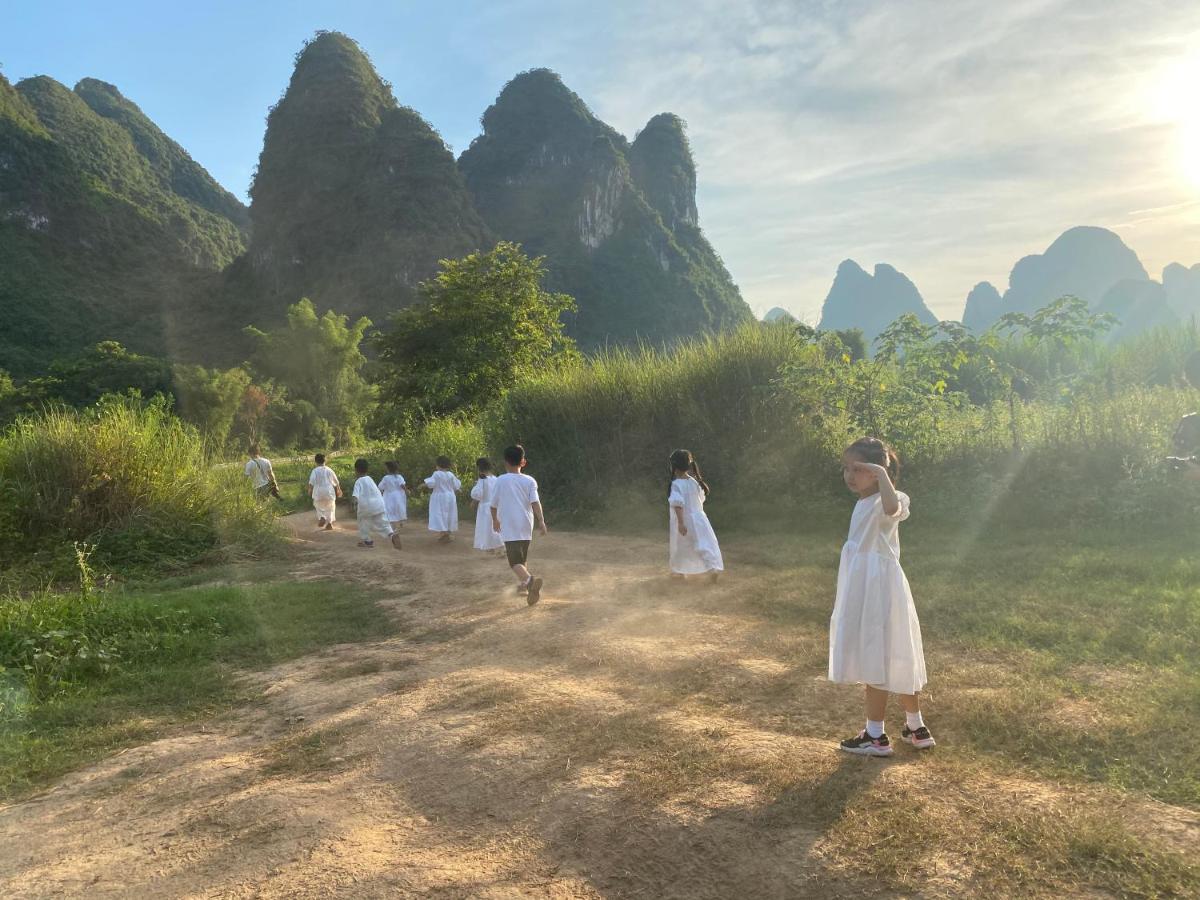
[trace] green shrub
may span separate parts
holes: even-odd
[[[94,546],[96,563],[105,568],[156,567],[190,561],[218,550],[256,553],[278,537],[269,512],[258,503],[239,470],[210,467],[200,433],[173,416],[164,402],[110,399],[86,410],[56,409],[18,420],[0,436],[0,562],[49,566],[57,576],[74,567],[74,542],[85,541]]]
[[[486,417],[487,445],[498,450],[515,441],[523,442],[530,457],[529,468],[542,485],[546,502],[558,514],[591,519],[615,497],[665,499],[669,454],[679,446],[693,450],[714,487],[713,503],[727,510],[746,499],[735,496],[739,486],[758,485],[757,492],[769,494],[805,447],[805,439],[791,427],[787,398],[773,386],[781,366],[802,350],[792,327],[752,324],[723,335],[695,339],[668,350],[611,350],[573,366],[551,370],[518,383]],[[623,502],[624,515],[644,515]]]

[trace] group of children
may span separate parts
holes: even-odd
[[[883,726],[888,696],[895,693],[906,716],[901,739],[919,750],[936,746],[920,710],[919,694],[926,682],[921,632],[909,583],[899,563],[898,525],[909,517],[910,497],[896,489],[898,457],[878,438],[864,437],[851,444],[842,454],[843,479],[848,489],[858,496],[840,559],[836,595],[830,623],[828,679],[836,683],[864,685],[867,724],[858,734],[839,743],[842,750],[858,755],[891,756],[894,750]],[[477,460],[478,478],[470,495],[476,510],[474,548],[504,554],[530,606],[539,601],[544,581],[528,569],[528,554],[535,527],[545,536],[547,529],[535,479],[522,472],[526,464],[525,448],[515,444],[504,451],[505,474],[495,476],[490,459]],[[672,577],[703,576],[714,582],[724,569],[720,547],[704,507],[709,490],[694,456],[685,449],[670,455],[669,511],[669,564]],[[377,484],[368,474],[367,460],[356,459],[354,491],[360,534],[359,547],[372,548],[374,534],[384,534],[398,550],[401,545],[398,529],[407,518],[407,493],[410,489],[392,461],[385,464],[389,473]],[[441,456],[423,486],[431,492],[428,526],[445,543],[458,528],[457,493],[462,486],[448,458]],[[319,453],[308,486],[321,529],[333,529],[336,499],[343,495],[335,474]]]
[[[526,596],[529,606],[538,603],[544,579],[531,574],[526,563],[535,525],[543,535],[548,533],[535,479],[521,472],[527,463],[524,448],[515,444],[504,451],[506,473],[496,477],[490,459],[477,459],[478,477],[470,495],[476,511],[474,548],[494,553],[504,552],[518,583],[518,592]],[[411,489],[393,460],[385,463],[388,474],[377,483],[369,475],[369,462],[361,457],[354,462],[355,480],[352,496],[355,501],[361,548],[373,549],[375,535],[385,536],[396,550],[403,548],[399,530],[407,519],[407,496]],[[439,542],[449,542],[459,527],[457,496],[463,485],[454,473],[450,458],[439,456],[433,473],[422,484],[429,492],[428,530],[437,533]],[[336,517],[336,500],[344,495],[335,473],[326,463],[325,454],[316,454],[307,488],[318,516],[317,525],[320,530],[332,530]]]

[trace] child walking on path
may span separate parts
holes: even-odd
[[[848,537],[841,554],[835,604],[830,623],[829,678],[833,683],[864,684],[867,722],[861,733],[840,743],[841,750],[860,755],[889,756],[894,752],[883,726],[889,692],[897,695],[907,719],[901,738],[922,750],[936,745],[921,716],[918,693],[927,682],[921,634],[910,586],[899,562],[898,525],[909,517],[910,499],[893,486],[899,469],[897,455],[878,438],[860,438],[844,451],[842,461],[844,482],[859,498],[852,515]]]
[[[326,465],[326,458],[324,454],[319,453],[314,456],[315,465],[310,474],[307,490],[312,499],[314,507],[318,515],[317,529],[333,530],[333,524],[336,520],[336,499],[343,495],[337,476],[331,468]]]
[[[668,496],[671,518],[669,525],[669,562],[672,576],[680,578],[690,575],[706,574],[715,581],[724,568],[722,556],[717,539],[704,509],[704,503],[709,490],[701,475],[698,464],[690,451],[681,449],[673,452],[670,457],[671,475]]]
[[[407,520],[407,494],[408,488],[405,480],[398,470],[398,464],[394,461],[386,461],[385,466],[388,473],[379,483],[380,490],[384,497],[385,509],[385,516],[394,528],[402,527],[403,522]]]
[[[548,533],[535,479],[522,473],[526,460],[524,448],[519,444],[504,449],[506,473],[496,478],[490,506],[493,528],[503,542],[509,564],[519,582],[518,591],[527,594],[527,602],[530,607],[539,601],[544,579],[532,575],[526,566],[535,523],[542,536]]]
[[[401,549],[400,537],[386,520],[384,498],[376,483],[368,474],[369,465],[366,459],[360,458],[353,463],[356,477],[353,493],[357,506],[357,515],[360,538],[358,546],[366,548],[374,548],[373,534],[378,533],[390,538],[393,547],[397,550]]]
[[[471,492],[471,499],[477,510],[476,515],[473,548],[485,551],[495,551],[503,548],[503,542],[493,528],[491,513],[492,496],[496,479],[493,474],[491,461],[486,458],[478,458],[477,463],[478,479]]]
[[[429,503],[428,522],[428,529],[439,534],[439,542],[448,542],[452,540],[452,532],[457,532],[459,524],[456,492],[461,489],[461,482],[451,470],[451,460],[444,456],[439,456],[436,461],[436,471],[423,482],[432,492]]]

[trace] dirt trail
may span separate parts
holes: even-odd
[[[504,561],[471,550],[469,528],[452,546],[438,546],[417,522],[405,529],[405,551],[357,549],[350,521],[332,533],[314,533],[310,513],[288,519],[301,548],[292,577],[356,579],[380,591],[403,627],[399,638],[340,647],[256,675],[264,702],[246,711],[125,752],[66,779],[36,798],[0,809],[0,892],[9,897],[81,896],[194,897],[858,897],[890,894],[846,860],[840,833],[862,805],[921,792],[937,795],[946,771],[911,752],[887,762],[838,757],[828,738],[842,731],[854,700],[817,678],[824,652],[822,622],[807,630],[779,629],[755,602],[787,587],[782,573],[739,576],[737,544],[729,547],[734,573],[718,586],[680,586],[665,579],[663,542],[559,533],[535,541],[532,567],[546,578],[545,600],[531,609],[517,596]],[[982,795],[1043,810],[1078,800],[1080,792],[1033,783],[968,785],[956,780],[946,808],[969,821]],[[977,891],[968,859],[924,860],[927,895]],[[1160,810],[1162,836],[1190,843],[1198,834],[1194,815]]]

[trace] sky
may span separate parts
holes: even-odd
[[[1200,263],[1200,3],[1171,0],[940,0],[749,0],[408,2],[221,0],[192,5],[114,0],[103,4],[44,0],[5,12],[16,0],[0,0],[0,70],[12,81],[44,73],[70,86],[88,76],[113,83],[230,190],[244,200],[262,144],[266,112],[287,86],[296,52],[317,29],[341,30],[358,41],[402,103],[419,110],[457,154],[479,133],[479,117],[514,73],[538,66],[552,67],[597,115],[631,138],[657,112],[671,111],[686,119],[698,170],[700,222],[756,314],[778,305],[814,324],[839,262],[889,263],[911,277],[939,318],[958,318],[970,287],[987,279],[1003,292],[1016,259],[1045,249],[1059,233],[1077,224],[1111,227],[1136,251],[1154,278],[1168,262]]]

